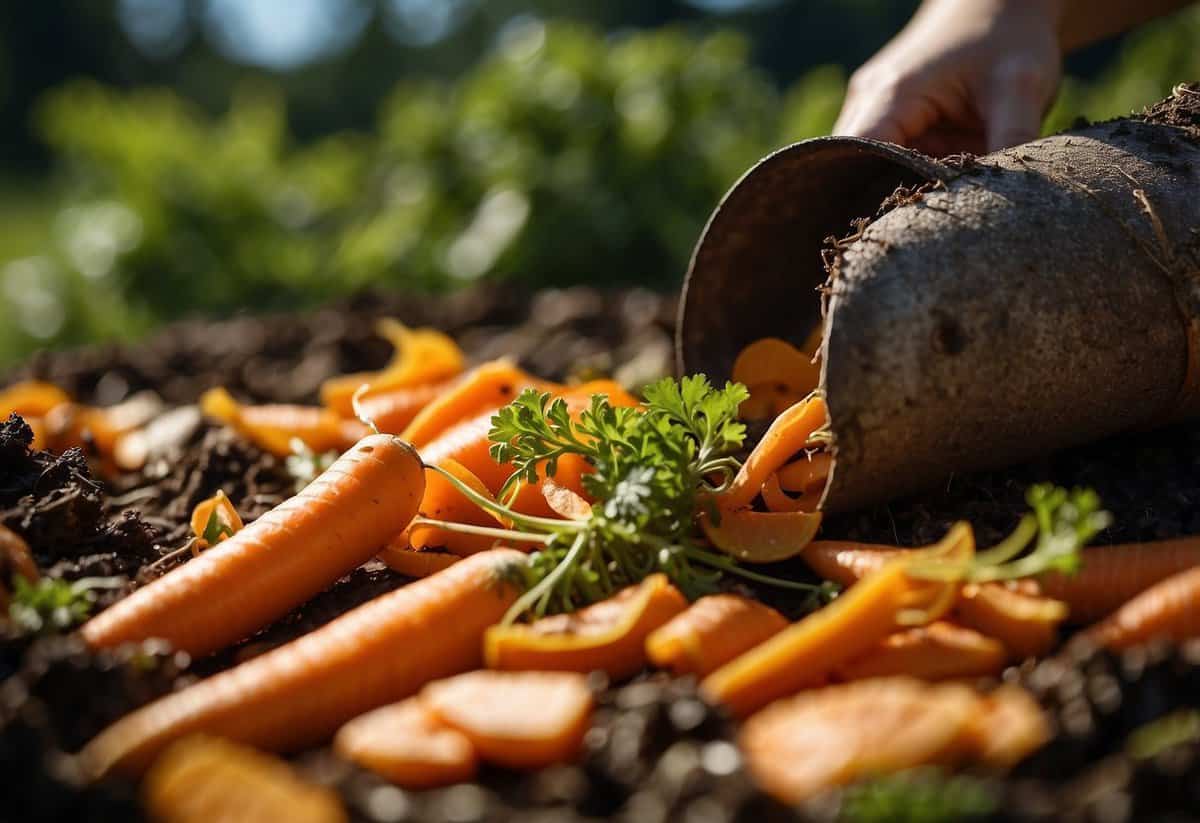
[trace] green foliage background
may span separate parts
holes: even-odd
[[[508,278],[534,285],[637,283],[665,289],[676,285],[702,223],[722,193],[751,162],[778,145],[829,131],[840,105],[846,75],[841,66],[814,67],[785,89],[752,62],[747,38],[727,31],[694,35],[673,27],[611,34],[577,23],[508,26],[494,46],[454,80],[401,80],[378,107],[372,125],[304,140],[293,134],[278,85],[263,81],[239,83],[225,111],[215,116],[168,89],[117,89],[89,80],[71,82],[41,98],[33,122],[53,157],[58,193],[19,188],[0,205],[0,305],[0,363],[15,361],[40,346],[134,336],[179,315],[311,305],[368,286],[428,290],[452,289],[482,278]],[[1068,78],[1045,127],[1056,131],[1080,116],[1100,118],[1126,113],[1161,98],[1176,82],[1200,78],[1200,8],[1143,28],[1092,82]]]

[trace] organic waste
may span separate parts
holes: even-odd
[[[1078,490],[986,478],[957,482],[994,485],[963,506],[960,490],[854,516],[822,517],[819,498],[837,459],[813,362],[820,336],[801,349],[770,339],[749,346],[725,386],[696,375],[624,385],[592,373],[572,375],[459,350],[457,336],[387,320],[377,330],[395,348],[311,382],[321,406],[295,396],[195,391],[199,410],[139,398],[140,421],[91,400],[92,378],[21,383],[3,395],[15,416],[0,431],[0,562],[10,618],[4,623],[0,761],[30,774],[23,820],[87,808],[98,819],[205,819],[235,807],[312,820],[521,819],[536,811],[562,819],[683,815],[687,819],[1034,819],[1067,807],[1119,765],[1130,816],[1164,804],[1142,787],[1200,767],[1197,694],[1195,540],[1083,549],[1093,538],[1145,543],[1148,535],[1128,522],[1133,499]],[[1056,481],[1114,486],[1095,470],[1045,473]],[[1058,797],[1046,787],[1061,779],[1076,788]]]

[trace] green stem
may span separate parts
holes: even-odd
[[[580,554],[587,543],[586,534],[580,533],[563,559],[550,573],[521,596],[505,614],[501,621],[501,625],[510,625],[545,595],[549,593],[565,573],[568,567],[576,563]]]
[[[468,499],[484,509],[525,527],[545,530],[556,533],[582,530],[584,521],[569,521],[521,514],[483,495],[440,466],[427,464],[427,468],[440,474]]]
[[[1011,534],[997,545],[987,550],[976,553],[973,563],[979,567],[998,566],[1007,562],[1024,550],[1039,533],[1039,524],[1033,515],[1025,515]]]
[[[431,526],[459,533],[490,537],[510,541],[548,544],[556,536],[551,534],[543,534],[459,523],[418,516],[411,521],[411,526]]]

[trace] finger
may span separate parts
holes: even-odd
[[[1043,106],[1039,79],[1028,72],[1014,71],[999,71],[983,108],[983,113],[987,126],[987,142],[989,151],[995,151],[1027,142],[1037,138],[1040,132],[1041,118]]]
[[[935,126],[912,141],[912,148],[931,156],[939,158],[954,154],[983,154],[986,150],[986,136],[982,129],[959,129]]]
[[[921,134],[933,119],[926,110],[925,101],[918,95],[908,94],[900,95],[891,87],[870,89],[851,98],[838,120],[833,133],[839,135],[863,137],[905,145],[915,136]]]

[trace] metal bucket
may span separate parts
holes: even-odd
[[[725,379],[740,348],[757,338],[774,335],[800,344],[819,321],[824,323],[821,382],[829,408],[835,463],[820,506],[833,512],[854,509],[928,487],[955,473],[997,468],[1071,445],[1200,413],[1200,86],[1184,87],[1142,116],[1092,125],[979,158],[942,163],[892,145],[852,138],[819,138],[781,149],[752,168],[720,203],[699,241],[684,286],[677,337],[678,368]]]

